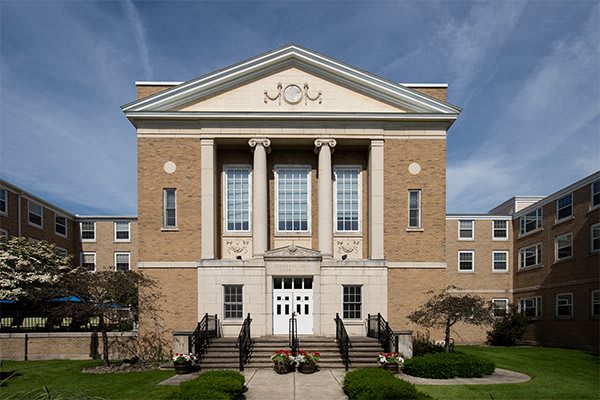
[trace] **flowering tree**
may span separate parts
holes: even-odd
[[[75,273],[75,268],[72,267],[70,258],[58,254],[55,246],[45,242],[32,243],[22,237],[13,237],[8,241],[0,240],[0,300],[11,300],[24,303],[34,303],[60,296],[65,294],[65,288],[62,284],[68,275]]]
[[[423,305],[413,312],[408,316],[409,320],[419,325],[426,327],[445,327],[445,337],[444,350],[449,353],[450,345],[450,329],[458,322],[462,322],[473,325],[486,325],[492,322],[492,318],[491,303],[479,296],[466,294],[460,295],[448,292],[452,289],[459,289],[452,286],[450,286],[438,294],[433,296]]]

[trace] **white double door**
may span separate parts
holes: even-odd
[[[273,334],[285,334],[289,333],[289,322],[294,312],[297,322],[297,334],[313,334],[314,323],[313,316],[313,279],[310,277],[275,277],[273,280]]]

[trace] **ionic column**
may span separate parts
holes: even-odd
[[[270,150],[269,148],[271,143],[269,139],[265,138],[253,138],[249,140],[249,144],[253,149],[253,206],[252,210],[253,216],[253,257],[263,256],[268,248],[268,188],[267,165],[267,154]]]
[[[371,140],[368,164],[368,172],[369,176],[368,185],[368,193],[369,201],[368,205],[369,213],[369,259],[380,260],[384,259],[384,140]]]
[[[336,144],[335,139],[316,139],[314,143],[316,148],[315,151],[318,152],[318,239],[319,249],[323,257],[333,257],[333,193],[332,170],[332,163],[331,159],[332,149]]]
[[[215,254],[216,221],[215,214],[215,160],[216,162],[214,139],[201,139],[201,238],[201,259],[215,259]]]

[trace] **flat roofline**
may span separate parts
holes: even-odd
[[[448,84],[446,83],[398,83],[404,86],[412,88],[412,87],[431,88],[448,88]]]
[[[0,179],[0,186],[16,194],[24,197],[29,200],[31,200],[42,205],[48,209],[56,213],[70,218],[71,219],[75,219],[76,215],[32,193],[16,185],[2,179]]]
[[[446,219],[466,219],[489,220],[511,220],[513,216],[507,215],[482,214],[446,214]]]
[[[175,86],[184,83],[184,81],[135,81],[135,86]],[[404,86],[411,88],[415,87],[428,88],[448,88],[448,83],[398,83]]]
[[[178,85],[184,83],[183,81],[179,82],[180,81],[135,81],[135,85],[138,86],[173,86]]]
[[[109,219],[113,220],[120,219],[127,219],[136,220],[139,218],[136,216],[112,215],[83,215],[75,214],[76,219]]]

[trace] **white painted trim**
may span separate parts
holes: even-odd
[[[92,272],[96,272],[97,268],[97,259],[96,252],[94,251],[83,251],[81,252],[80,253],[80,266],[83,266],[84,262],[84,255],[93,255],[94,259],[94,268]]]
[[[64,256],[68,256],[69,255],[68,250],[62,247],[58,246],[56,246],[56,251],[60,253],[61,251],[64,252]]]
[[[179,85],[185,82],[186,81],[135,81],[135,86],[174,86]]]
[[[518,218],[518,226],[519,238],[521,238],[539,231],[543,229],[543,221],[544,215],[543,206],[533,208],[530,212],[529,212],[518,217],[515,216],[515,218]],[[536,214],[536,221],[537,219],[537,213],[538,209],[540,211],[539,224],[536,223],[536,228],[526,232],[521,232],[522,224],[522,218],[530,214]]]
[[[66,216],[55,212],[54,215],[54,233],[58,236],[65,238],[68,238],[68,225],[69,227],[68,219]],[[56,229],[57,223],[57,218],[60,217],[64,218],[65,222],[65,233],[64,235],[56,231],[58,230]]]
[[[79,221],[79,219],[86,220],[92,220],[90,219],[97,220],[137,220],[138,218],[137,216],[133,216],[113,215],[83,215],[75,214],[75,216]]]
[[[408,198],[407,207],[407,230],[412,230],[423,231],[422,222],[422,189],[409,189],[407,193],[407,200]],[[418,192],[418,226],[411,226],[410,223],[410,210],[411,212],[410,203],[410,196],[411,192]]]
[[[73,219],[74,215],[68,211],[54,205],[45,200],[14,185],[4,180],[0,179],[0,186],[10,192],[17,195],[18,197],[22,197],[28,200],[31,200],[42,205],[47,209],[51,211],[60,213],[67,216],[71,219]],[[19,208],[20,204],[20,198],[17,204],[17,208]]]
[[[497,301],[505,301],[505,305],[504,310],[505,308],[505,312],[508,312],[508,309],[510,301],[509,298],[493,298],[491,299],[492,307],[492,313],[494,310],[494,302]],[[495,314],[494,317],[496,317]]]
[[[475,251],[473,250],[458,250],[457,258],[458,262],[457,267],[458,273],[474,273],[475,271]],[[460,265],[461,261],[460,257],[461,253],[469,253],[471,254],[471,258],[472,268],[468,270],[461,270]]]
[[[217,139],[226,139],[249,138],[249,135],[244,135],[228,133],[216,133],[199,134],[175,134],[141,133],[137,134],[137,138],[163,138],[186,139],[200,139],[204,138]],[[383,133],[384,139],[405,140],[446,140],[446,135],[392,135]],[[360,133],[355,134],[336,134],[336,140],[345,139],[362,139],[369,140],[373,139],[373,135]],[[295,139],[299,138],[304,139],[308,136],[305,134],[295,134],[273,133],[268,135],[272,139]],[[311,135],[311,137],[317,137],[317,136]],[[138,219],[135,217],[131,219]]]
[[[492,272],[497,273],[509,273],[510,271],[510,259],[509,257],[510,255],[508,250],[493,250],[492,253]],[[506,269],[504,270],[496,270],[495,267],[495,254],[497,254],[498,253],[502,253],[506,254]]]
[[[538,243],[531,244],[527,246],[519,248],[518,259],[518,264],[517,271],[530,269],[531,268],[535,268],[543,265],[542,261],[543,260],[538,258],[537,254],[538,254],[537,246],[540,246],[540,250],[539,253],[541,253],[541,258],[544,256],[543,251],[542,242],[538,242]],[[536,247],[536,259],[537,263],[532,265],[526,266],[521,266],[522,263],[523,251],[532,247]]]
[[[115,251],[114,254],[114,270],[117,271],[118,271],[117,266],[117,255],[121,255],[126,254],[128,258],[128,271],[130,271],[132,270],[131,265],[131,253],[127,251]]]
[[[593,185],[597,183],[600,188],[600,178],[599,180],[591,182],[590,185],[590,192],[589,207],[590,211],[593,210],[600,208],[600,203],[593,205],[593,197],[594,193],[593,189]]]
[[[5,195],[4,202],[5,206],[3,212],[1,209],[0,211],[0,215],[2,215],[4,216],[8,214],[9,206],[8,202],[9,203],[8,199],[9,199],[8,191],[6,188],[2,187],[0,187],[0,192],[4,192],[4,197]]]
[[[113,222],[113,238],[114,242],[118,242],[123,243],[123,242],[130,243],[131,241],[131,222],[126,220],[116,220],[114,221]],[[117,236],[117,223],[121,223],[123,222],[127,223],[128,228],[127,230],[128,234],[128,238],[126,239],[118,239]]]
[[[28,223],[29,225],[43,230],[44,228],[44,207],[43,205],[32,200],[28,199],[27,216]],[[30,218],[30,214],[33,214],[40,217],[41,223],[40,225],[31,222]],[[32,203],[40,207],[40,214],[38,215],[34,213],[31,211],[31,207]]]
[[[566,319],[573,318],[574,314],[574,296],[572,292],[566,292],[562,293],[556,293],[555,296],[555,317],[561,319]],[[559,316],[558,313],[558,297],[561,296],[570,296],[570,303],[571,311],[569,315],[563,316]]]
[[[492,233],[492,241],[496,241],[503,242],[509,241],[510,233],[510,225],[512,221],[510,220],[493,220],[491,225]],[[495,227],[495,223],[500,221],[501,222],[506,222],[506,236],[497,238],[494,236],[496,228]]]
[[[224,322],[226,321],[230,323],[235,322],[239,322],[243,321],[244,317],[245,304],[246,302],[245,296],[246,290],[244,290],[244,284],[240,283],[222,283],[221,286],[221,306],[223,321]],[[225,286],[237,286],[241,287],[242,293],[242,318],[225,318]]]
[[[518,306],[519,312],[522,312],[522,309],[521,302],[526,300],[533,299],[535,300],[536,308],[536,315],[530,318],[539,319],[543,318],[543,309],[542,307],[543,303],[542,296],[536,295],[533,296],[521,297],[518,298]]]
[[[225,164],[223,167],[221,183],[222,182],[222,222],[222,233],[227,234],[252,233],[253,206],[253,194],[252,190],[253,188],[252,173],[253,173],[251,164]],[[247,230],[229,230],[227,218],[228,217],[227,200],[227,171],[231,169],[244,169],[249,171],[248,178],[248,218],[249,218]]]
[[[340,301],[340,315],[343,321],[354,322],[359,322],[363,323],[364,319],[364,310],[365,312],[364,301],[365,295],[364,291],[365,285],[361,283],[358,284],[354,283],[350,283],[346,284],[340,284],[340,296],[341,294]],[[360,314],[360,318],[344,318],[344,288],[352,286],[360,287],[360,293],[361,299],[360,306],[361,304]],[[357,303],[352,303],[355,304]]]
[[[595,314],[593,310],[594,310],[594,295],[595,293],[598,298],[600,301],[600,289],[592,289],[590,292],[590,304],[589,302],[590,308],[590,316],[592,317],[596,317],[600,316],[600,314]]]
[[[458,221],[457,228],[457,235],[458,241],[474,241],[475,239],[475,221],[471,219],[462,219]],[[461,221],[470,221],[471,223],[471,237],[462,238],[460,234],[461,230]]]
[[[275,203],[274,212],[275,235],[282,235],[282,236],[294,234],[304,235],[308,235],[312,233],[312,193],[311,185],[312,175],[311,177],[312,170],[311,165],[278,164],[273,166],[275,178],[274,183],[274,199]],[[278,185],[279,181],[279,170],[283,169],[304,169],[308,172],[307,177],[307,230],[293,231],[279,231],[279,189]]]
[[[9,233],[7,229],[1,228],[0,229],[0,238],[5,238],[6,240],[10,239],[9,237]]]
[[[555,236],[554,241],[554,259],[555,263],[561,261],[567,260],[573,258],[574,254],[574,249],[573,236],[572,232],[565,232],[565,233]],[[566,237],[570,237],[570,245],[568,246],[564,246],[563,248],[571,246],[571,253],[568,257],[559,258],[559,254],[558,256],[559,250],[558,243],[559,239],[564,238]]]
[[[139,261],[137,264],[137,269],[144,269],[149,268],[147,269],[158,268],[198,268],[198,261],[178,262],[173,262],[151,261],[147,261],[143,262]]]
[[[594,249],[593,246],[593,232],[594,228],[600,228],[600,222],[590,225],[589,236],[589,243],[590,253],[596,253],[600,251],[600,248]]]
[[[487,215],[471,214],[446,214],[446,220],[475,220],[506,221],[510,222],[513,217],[509,216]]]
[[[363,170],[362,165],[354,164],[356,165],[349,165],[333,165],[333,174],[335,179],[333,183],[333,230],[334,234],[362,234],[363,222],[362,224],[363,213],[362,209],[363,205],[363,193],[362,178]],[[358,176],[358,230],[337,230],[337,213],[338,209],[337,192],[337,170],[358,170]]]
[[[571,192],[555,200],[555,224],[558,224],[562,222],[573,218],[574,214],[574,206],[573,199],[574,201],[573,192]],[[564,198],[569,196],[571,200],[570,204],[571,210],[571,214],[559,219],[558,215],[559,211],[559,209],[558,202]],[[565,208],[567,207],[563,207],[563,209]]]
[[[387,267],[391,269],[447,269],[447,262],[388,262]]]
[[[80,222],[79,220],[80,230],[80,238],[82,242],[96,242],[97,235],[96,228],[96,221],[88,220],[81,220]],[[82,233],[83,233],[82,224],[85,223],[93,223],[94,229],[94,238],[92,239],[84,239]]]
[[[172,187],[167,187],[169,188],[163,188],[163,221],[162,228],[165,229],[176,229],[178,228],[177,203],[177,189]],[[175,199],[174,198],[175,208],[174,206],[175,212],[175,225],[171,226],[167,226],[167,191],[169,190],[173,190]]]

